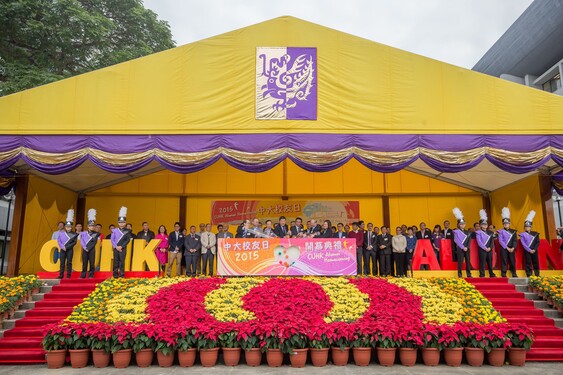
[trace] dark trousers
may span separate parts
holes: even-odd
[[[370,250],[364,250],[364,274],[369,276],[370,272],[370,262],[371,264],[371,275],[375,275],[374,276],[378,275],[377,262],[376,251],[377,250],[374,249]]]
[[[395,270],[394,264],[395,262],[395,253],[391,253],[390,258],[390,263],[391,267],[390,268],[390,275],[394,277],[396,275]]]
[[[357,268],[357,275],[361,275],[362,273],[363,252],[363,248],[361,247],[357,247],[356,250]]]
[[[394,258],[396,269],[396,275],[400,277],[405,275],[405,263],[406,253],[394,253]]]
[[[201,254],[196,252],[197,253],[190,253],[189,251],[185,253],[186,265],[186,275],[189,276],[195,276],[200,273],[200,260]]]
[[[471,271],[470,254],[470,250],[464,251],[461,249],[457,249],[456,252],[457,261],[458,269],[458,276],[461,277],[462,275],[462,265],[465,259],[466,269],[466,273],[467,277],[471,277]]]
[[[65,251],[63,250],[62,249],[59,253],[60,271],[59,276],[61,279],[64,275],[65,266],[66,264],[67,276],[70,278],[72,270],[73,250],[74,249],[69,249]]]
[[[214,263],[214,254],[209,250],[204,254],[202,254],[203,264],[202,274],[211,276],[213,275]],[[209,267],[208,274],[207,272],[206,274],[208,265],[209,265]]]
[[[120,252],[115,249],[113,249],[113,277],[115,278],[120,277],[124,277],[125,267],[126,250],[125,248]]]
[[[380,272],[381,272],[380,276],[389,276],[391,272],[391,254],[385,254],[384,252],[380,252],[380,264],[381,268]]]
[[[529,251],[524,250],[524,252],[525,268],[527,277],[530,277],[532,274],[532,267],[535,276],[539,276],[540,274],[539,268],[538,251],[536,250],[534,254],[527,252]]]
[[[485,277],[485,268],[486,266],[489,272],[489,276],[494,276],[494,274],[492,264],[492,250],[488,252],[479,248],[479,277]]]
[[[506,249],[501,247],[500,254],[501,252],[501,275],[502,277],[506,277],[507,272],[507,268],[509,268],[512,275],[512,277],[517,277],[516,271],[515,260],[515,250],[512,252],[510,252]]]
[[[85,278],[87,274],[88,269],[88,265],[89,266],[90,273],[89,271],[89,277],[92,278],[94,277],[95,265],[95,249],[89,250],[91,251],[86,251],[82,248],[82,269],[81,278]]]

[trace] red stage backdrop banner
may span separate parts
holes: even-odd
[[[359,201],[311,201],[297,200],[293,201],[275,200],[260,201],[258,200],[238,200],[234,201],[214,201],[212,204],[211,216],[212,224],[228,223],[231,224],[240,224],[243,220],[257,218],[261,220],[263,224],[269,219],[276,223],[281,215],[285,216],[289,226],[289,222],[297,217],[301,217],[305,224],[307,220],[315,219],[321,222],[326,219],[330,220],[335,227],[338,222],[349,224],[360,219]]]
[[[276,276],[329,275],[329,276],[356,275],[356,246],[355,239],[344,238],[320,239],[298,238],[300,239],[282,238],[228,238],[219,240],[217,254],[217,274],[223,276],[242,276],[253,275]]]

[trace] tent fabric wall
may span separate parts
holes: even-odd
[[[544,222],[545,212],[544,207],[544,203],[541,197],[539,175],[534,175],[524,179],[490,193],[491,209],[490,218],[497,228],[501,227],[501,211],[503,207],[508,207],[511,212],[511,227],[519,231],[519,233],[525,229],[523,227],[524,221],[530,210],[536,210],[536,216],[533,222],[533,230],[539,232],[541,238],[545,239],[547,234]]]
[[[26,211],[21,239],[21,249],[18,274],[28,274],[35,273],[42,270],[39,262],[39,253],[44,243],[51,239],[52,233],[56,230],[58,222],[65,220],[68,209],[77,207],[77,194],[69,190],[33,175],[29,177],[27,199],[25,210]]]

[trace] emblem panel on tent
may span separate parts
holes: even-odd
[[[257,47],[256,62],[256,119],[317,120],[317,48],[291,47]]]

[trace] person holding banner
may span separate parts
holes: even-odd
[[[500,251],[501,257],[501,276],[506,278],[507,270],[507,266],[508,266],[513,277],[517,277],[516,271],[515,252],[517,241],[517,235],[516,230],[510,229],[510,208],[504,207],[501,212],[503,227],[502,229],[498,230],[498,235],[499,243],[501,247]]]
[[[492,262],[492,253],[493,233],[488,230],[488,219],[486,211],[482,208],[479,212],[480,216],[480,222],[479,220],[480,229],[475,232],[475,234],[479,249],[479,277],[485,277],[485,265],[487,268],[489,273],[489,277],[496,277],[493,271]]]
[[[334,232],[333,235],[334,238],[347,238],[347,233],[345,230],[344,224],[342,223],[338,223],[337,226],[337,231]]]
[[[241,225],[238,229],[237,232],[236,238],[254,238],[256,237],[253,233],[251,229],[251,225],[250,220],[246,219]]]
[[[66,264],[67,277],[70,278],[72,271],[73,249],[76,244],[79,235],[72,231],[73,226],[74,214],[74,209],[68,209],[66,221],[63,230],[60,230],[57,239],[60,250],[59,260],[60,264],[60,271],[58,279],[62,279],[64,276],[65,266]]]
[[[111,241],[113,249],[113,278],[124,277],[125,269],[125,263],[127,247],[132,238],[132,234],[130,230],[126,228],[126,220],[127,208],[123,206],[120,209],[118,219],[118,224],[119,228],[113,228],[111,235]]]
[[[285,216],[280,216],[278,224],[275,225],[274,232],[278,238],[287,238],[291,237],[291,233],[287,224],[286,225],[286,220]]]
[[[320,225],[318,224],[317,223],[316,219],[311,219],[310,221],[310,225],[307,229],[306,233],[306,237],[313,238],[320,233],[321,229],[322,229]]]
[[[321,231],[315,238],[331,238],[333,237],[332,226],[331,221],[329,220],[325,220],[323,223]]]
[[[540,276],[538,254],[539,244],[540,242],[539,233],[531,230],[533,222],[536,212],[533,210],[529,212],[524,223],[524,227],[525,231],[520,234],[520,240],[522,245],[524,249],[524,255],[526,275],[529,278],[532,274],[532,270],[535,276]]]
[[[295,225],[290,229],[292,238],[299,238],[303,237],[304,229],[302,223],[302,219],[301,217],[297,217],[295,221]]]
[[[456,207],[453,209],[453,213],[457,220],[457,228],[453,230],[453,236],[458,266],[458,277],[461,278],[462,276],[462,265],[465,260],[466,267],[466,273],[467,277],[472,277],[471,273],[470,254],[470,249],[469,249],[471,238],[471,233],[465,229],[466,223],[464,219],[463,215],[460,209]]]
[[[87,231],[82,231],[80,235],[80,239],[82,250],[82,272],[80,278],[86,278],[89,266],[89,277],[92,278],[94,277],[95,265],[95,248],[98,242],[100,235],[100,233],[95,230],[96,211],[95,209],[89,209],[87,214],[88,218]]]

